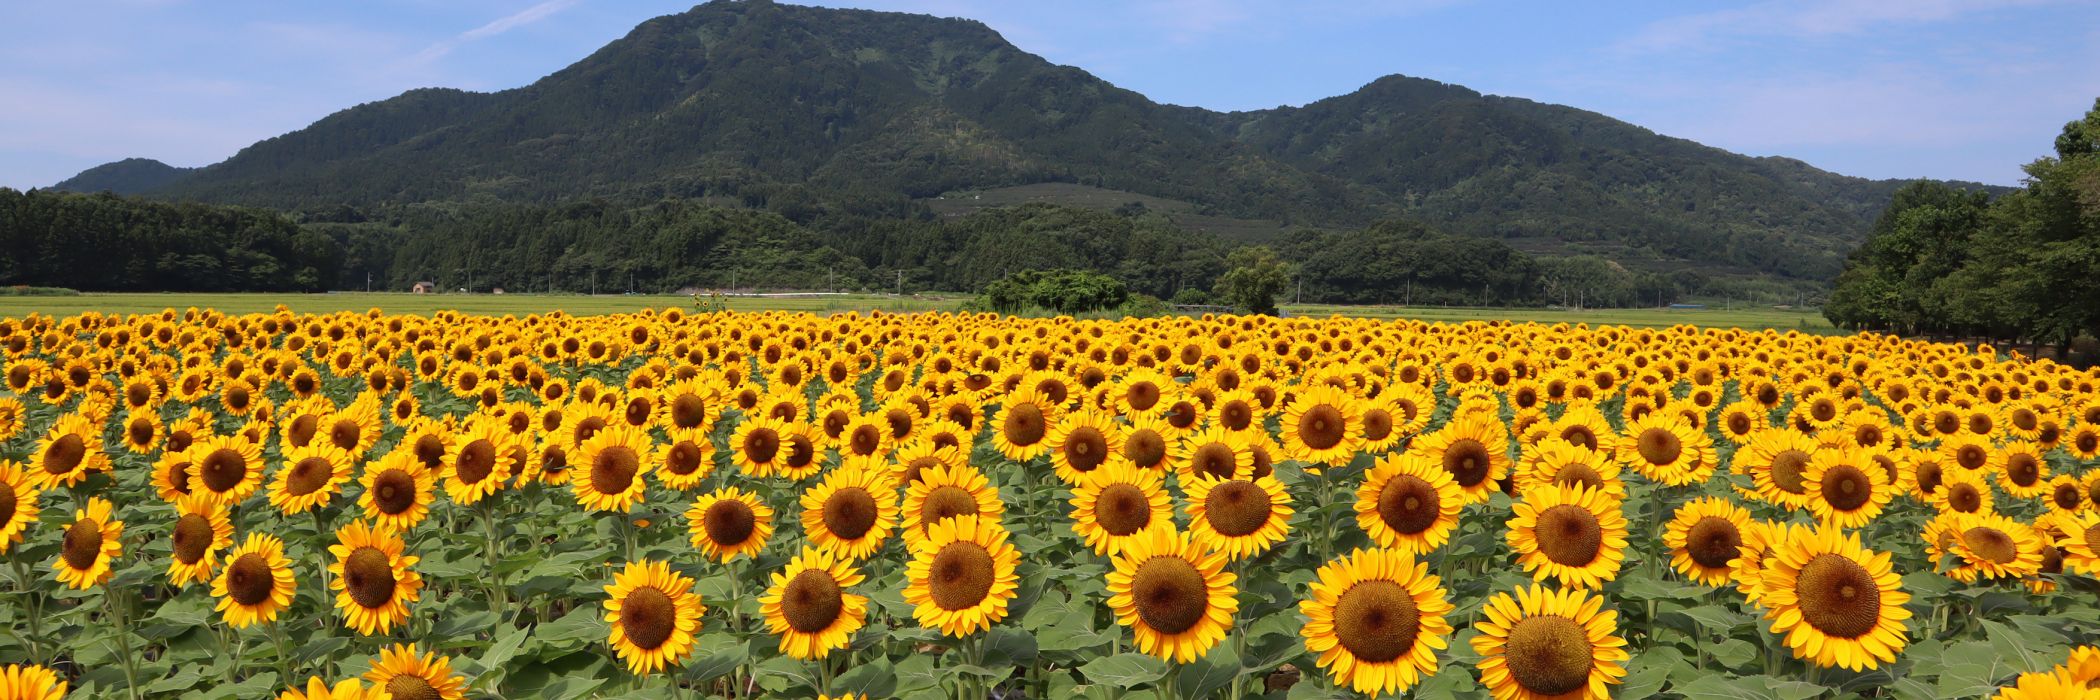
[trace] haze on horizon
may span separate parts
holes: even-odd
[[[1834,172],[1873,178],[1928,177],[2013,185],[2022,177],[2017,165],[2043,155],[2060,126],[2090,107],[2100,82],[2100,4],[2038,0],[1869,0],[1738,2],[1687,8],[1675,3],[1643,2],[1568,13],[1549,5],[1527,12],[1466,0],[1317,0],[1285,6],[1257,0],[1150,0],[1026,5],[979,0],[825,0],[811,4],[966,17],[983,21],[1020,47],[1167,103],[1231,111],[1295,105],[1349,92],[1378,77],[1396,73],[1460,84],[1477,90],[1594,110],[1666,134],[1748,154],[1795,157]],[[0,8],[0,97],[12,108],[0,112],[0,187],[42,187],[109,160],[146,156],[184,167],[212,164],[256,141],[298,129],[340,109],[429,85],[488,91],[522,86],[580,59],[648,18],[686,10],[684,2],[584,0],[382,0],[350,6],[182,0],[96,0],[74,3],[20,3]]]

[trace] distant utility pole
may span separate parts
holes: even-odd
[[[1297,281],[1295,298],[1294,303],[1298,304],[1302,304],[1302,294],[1303,282],[1302,277]]]
[[[369,293],[371,292],[372,284],[372,275],[369,269],[367,275],[366,288],[365,292]]]
[[[897,296],[903,296],[903,285],[904,271],[901,269],[895,271],[896,273]]]

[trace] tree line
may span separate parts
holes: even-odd
[[[995,208],[955,217],[828,209],[778,211],[703,199],[670,198],[644,203],[591,199],[548,205],[501,203],[429,203],[365,209],[343,206],[289,212],[40,190],[0,190],[0,243],[19,253],[0,261],[0,284],[72,287],[92,291],[258,291],[403,290],[425,281],[442,290],[607,293],[743,288],[979,292],[998,280],[1026,271],[1071,270],[1107,275],[1135,295],[1208,304],[1241,245],[1178,227],[1167,215],[1136,206],[1109,211],[1045,204]],[[1283,302],[1529,306],[1560,304],[1601,307],[1663,304],[1719,288],[1701,274],[1637,272],[1598,257],[1534,257],[1495,239],[1451,234],[1417,222],[1390,219],[1356,230],[1296,229],[1271,246],[1279,266],[1262,275]]]
[[[2093,109],[2064,127],[2054,144],[2055,155],[2028,163],[2023,188],[1997,197],[1929,182],[1913,183],[1898,191],[1876,222],[1867,241],[1850,256],[1824,311],[1840,327],[2057,345],[2061,354],[2080,336],[2100,335],[2100,98]]]

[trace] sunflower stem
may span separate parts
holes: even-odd
[[[27,600],[26,606],[30,613],[27,623],[29,627],[28,637],[24,640],[29,648],[31,662],[40,665],[45,662],[42,646],[42,633],[41,629],[43,597],[36,588],[35,581],[25,557],[18,556],[14,558],[13,564],[20,591]]]
[[[484,526],[486,561],[486,573],[492,611],[500,611],[507,607],[507,596],[497,571],[501,543],[496,531],[495,518],[490,497],[484,497],[478,505]]]
[[[282,621],[271,621],[268,626],[277,650],[280,679],[287,679],[292,678],[289,648],[282,627]]]
[[[105,587],[104,602],[117,631],[117,637],[121,645],[120,658],[125,673],[127,690],[134,700],[142,696],[137,677],[136,662],[132,649],[128,621],[123,609],[123,605],[117,601],[118,590],[112,587]]]

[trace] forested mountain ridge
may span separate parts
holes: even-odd
[[[1534,254],[1595,253],[1638,269],[1692,268],[1717,273],[1826,281],[1900,183],[1844,177],[1786,159],[1752,158],[1665,136],[1597,114],[1402,76],[1386,77],[1352,93],[1298,107],[1231,113],[1168,105],[1018,49],[980,22],[905,14],[720,0],[650,21],[578,62],[524,87],[489,94],[430,88],[351,108],[143,192],[151,196],[300,210],[501,202],[546,207],[593,197],[636,203],[686,198],[772,210],[800,223],[927,218],[926,197],[1042,182],[1071,182],[1194,203],[1206,212],[1325,229],[1355,228],[1397,216],[1419,219],[1454,234],[1498,238]]]
[[[191,174],[195,169],[170,166],[157,160],[142,158],[129,158],[93,167],[54,185],[50,189],[84,193],[109,192],[120,194],[136,194],[161,187]]]

